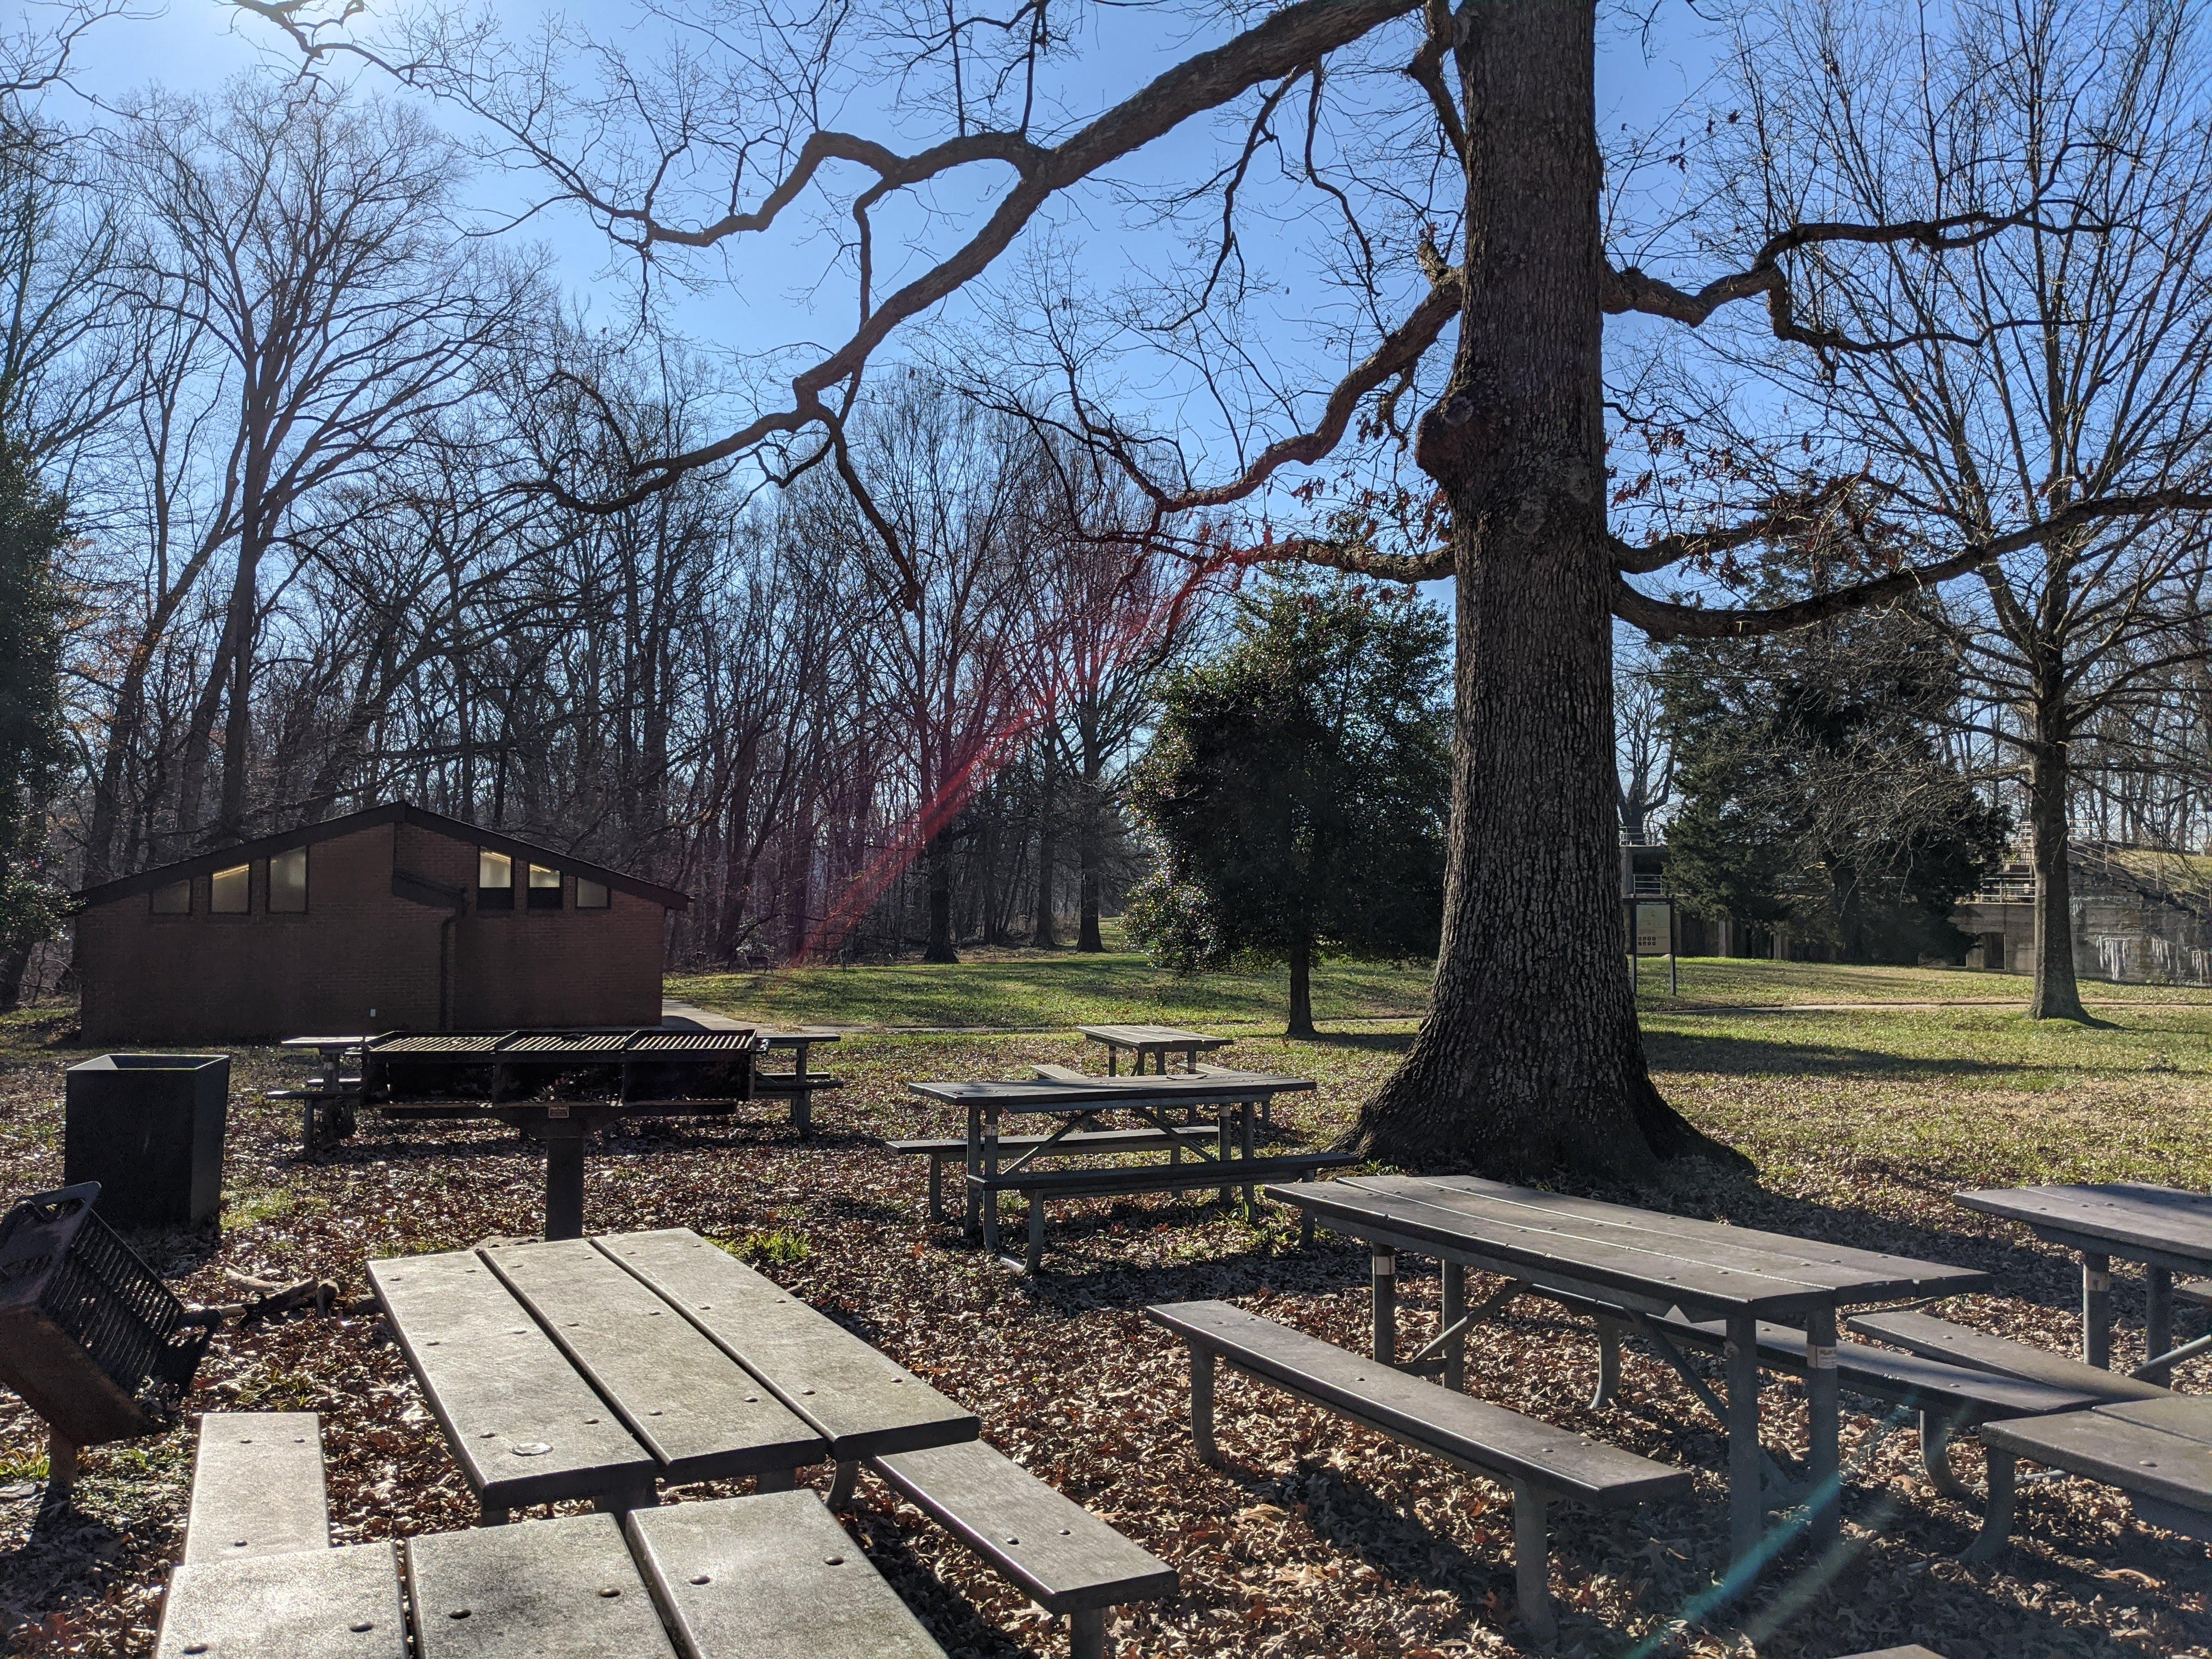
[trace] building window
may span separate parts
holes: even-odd
[[[480,848],[477,902],[478,910],[510,910],[514,908],[514,865],[512,858],[506,854]]]
[[[151,910],[153,914],[163,915],[180,915],[191,914],[191,882],[187,879],[155,888],[151,893]]]
[[[274,854],[268,862],[267,910],[273,914],[300,914],[307,910],[307,848],[302,847]]]
[[[245,915],[250,911],[251,865],[241,865],[214,872],[210,878],[210,913],[219,915]]]
[[[607,908],[610,905],[610,890],[607,884],[578,876],[575,884],[575,906],[580,909]]]
[[[557,909],[562,908],[562,876],[559,871],[532,864],[528,866],[528,907],[532,909]]]

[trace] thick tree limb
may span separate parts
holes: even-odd
[[[1383,554],[1361,544],[1296,537],[1285,542],[1267,542],[1239,556],[1239,563],[1298,562],[1325,566],[1350,573],[1410,584],[1453,576],[1455,573],[1455,555],[1449,546],[1422,555]]]
[[[1822,512],[1869,483],[1863,476],[1834,479],[1808,495],[1778,496],[1768,502],[1761,516],[1736,526],[1666,536],[1638,547],[1614,538],[1614,568],[1625,574],[1650,574],[1690,558],[1708,556],[1775,537],[1802,533],[1817,525]]]
[[[2174,489],[2075,503],[2048,520],[1967,547],[1954,555],[1782,605],[1759,609],[1712,609],[1657,599],[1636,590],[1620,574],[1614,578],[1613,613],[1657,639],[1753,637],[1785,631],[1898,599],[1974,571],[2002,556],[2101,520],[2177,511],[2212,512],[2212,491]]]
[[[1862,352],[1889,350],[1929,337],[1917,333],[1906,341],[1859,341],[1833,331],[1809,327],[1796,319],[1792,290],[1780,262],[1790,252],[1821,244],[1912,245],[1939,251],[1968,247],[2008,229],[2042,223],[2039,215],[2027,211],[2007,216],[1973,212],[1942,219],[1881,225],[1816,222],[1792,226],[1768,240],[1746,270],[1719,277],[1692,294],[1632,267],[1607,272],[1602,279],[1601,307],[1607,314],[1635,313],[1663,317],[1698,328],[1724,304],[1764,294],[1767,297],[1771,327],[1778,338],[1821,349]]]
[[[1430,295],[1333,388],[1320,420],[1311,430],[1270,443],[1236,478],[1218,485],[1179,492],[1164,490],[1132,474],[1164,514],[1229,504],[1250,495],[1285,465],[1314,465],[1331,453],[1340,440],[1364,397],[1414,367],[1462,308],[1464,298],[1461,273],[1453,270],[1437,272]]]

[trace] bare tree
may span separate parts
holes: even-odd
[[[1255,16],[1193,7],[1194,49],[1146,84],[1102,103],[1079,32],[1055,19],[1012,31],[955,8],[927,22],[907,7],[844,6],[795,21],[744,3],[703,9],[666,65],[584,40],[511,49],[489,27],[451,21],[371,41],[304,0],[244,0],[318,59],[354,50],[471,108],[621,245],[701,282],[722,275],[695,252],[734,260],[807,215],[837,231],[850,325],[827,347],[793,346],[763,365],[758,395],[712,443],[640,464],[636,491],[743,456],[775,469],[822,461],[842,473],[913,608],[922,603],[913,551],[852,464],[843,422],[866,368],[895,335],[1047,236],[1064,205],[1106,200],[1104,176],[1170,133],[1183,146],[1155,201],[1171,224],[1212,228],[1148,295],[1080,307],[1194,382],[1153,407],[1214,409],[1225,435],[1200,443],[1128,406],[1109,343],[1081,342],[1054,411],[1063,429],[1115,459],[1194,559],[1297,556],[1406,579],[1458,576],[1455,810],[1443,942],[1429,1013],[1402,1066],[1364,1109],[1359,1144],[1405,1164],[1644,1175],[1656,1158],[1714,1147],[1652,1088],[1618,941],[1611,626],[1615,614],[1656,633],[1776,631],[1975,572],[1996,558],[2094,520],[2212,504],[2197,490],[2075,495],[2036,529],[1980,538],[1899,567],[1895,545],[1842,548],[1838,580],[1806,603],[1751,611],[1651,597],[1631,580],[1799,530],[1834,502],[1825,487],[1723,495],[1713,513],[1633,544],[1608,523],[1604,319],[1635,311],[1698,327],[1739,301],[1761,301],[1775,337],[1829,356],[1886,348],[1801,300],[1800,274],[1836,246],[1900,247],[1939,262],[2025,228],[2074,224],[2033,187],[1898,220],[1802,220],[1786,198],[1705,227],[1723,275],[1685,284],[1606,257],[1595,100],[1595,7],[1572,0],[1294,0]],[[1250,335],[1261,246],[1335,293],[1304,355],[1261,350]],[[1333,457],[1375,470],[1330,513],[1307,501],[1285,526],[1284,489]],[[927,216],[946,191],[974,191],[975,212]],[[569,93],[578,64],[602,72],[594,89]]]
[[[1616,719],[1617,723],[1619,817],[1622,839],[1634,843],[1650,840],[1655,820],[1673,801],[1675,756],[1667,727],[1663,699],[1655,678],[1658,667],[1647,653],[1638,652],[1617,668]]]
[[[1936,259],[1905,244],[1826,243],[1801,260],[1798,292],[1852,336],[1896,343],[1885,351],[1766,350],[1746,355],[1763,384],[1821,410],[1828,469],[1879,480],[1857,534],[1888,537],[1921,559],[2008,542],[1931,611],[1967,672],[1966,696],[1998,715],[1987,727],[2023,774],[2036,878],[2033,1017],[2085,1019],[2075,982],[2069,865],[2075,743],[2094,726],[2117,736],[2113,716],[2160,699],[2176,665],[2203,659],[2206,534],[2197,518],[2081,515],[2080,503],[2193,495],[2212,485],[2212,92],[2194,6],[2165,2],[2114,9],[2057,0],[1962,7],[1951,37],[1936,41],[1929,26],[1824,0],[1759,13],[1739,37],[1735,70],[1747,118],[1729,200],[1738,213],[1782,202],[1799,218],[1941,218],[1967,204],[2044,202],[2050,213]],[[1887,78],[1881,65],[1932,60],[1931,74]]]
[[[314,495],[361,476],[427,414],[468,394],[471,362],[509,327],[532,293],[527,266],[489,259],[469,244],[454,210],[459,160],[453,147],[404,109],[352,100],[318,82],[246,77],[214,104],[156,99],[133,111],[121,162],[149,232],[131,264],[153,301],[192,326],[219,367],[211,396],[234,410],[213,506],[198,530],[202,550],[228,549],[230,582],[214,660],[195,706],[179,765],[179,826],[222,838],[243,833],[252,750],[252,700],[264,562],[289,544],[297,518]],[[210,826],[200,824],[200,797],[218,713],[224,717],[217,803]]]

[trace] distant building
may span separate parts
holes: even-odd
[[[2212,858],[2115,843],[2087,842],[2071,848],[2069,867],[2075,963],[2079,976],[2121,982],[2212,983]],[[1974,940],[1967,954],[1968,967],[2023,974],[2033,973],[2034,875],[2028,853],[2023,848],[1978,892],[1957,906],[1952,920]]]
[[[684,893],[398,801],[111,881],[79,894],[76,932],[85,1040],[99,1044],[207,1043],[307,1034],[659,1024],[667,912],[690,904]]]

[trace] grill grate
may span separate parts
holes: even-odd
[[[185,1307],[155,1273],[92,1209],[100,1186],[89,1182],[24,1200],[0,1222],[0,1370],[55,1427],[82,1444],[146,1431],[176,1414],[209,1338],[206,1328],[187,1324]]]

